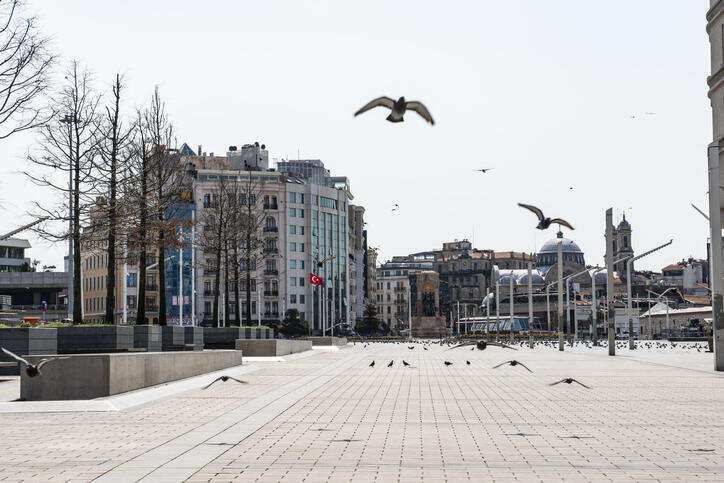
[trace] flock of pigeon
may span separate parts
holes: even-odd
[[[436,124],[426,106],[421,101],[406,101],[404,96],[400,97],[396,100],[386,96],[381,96],[369,102],[353,114],[355,117],[372,109],[378,107],[384,107],[390,110],[390,114],[387,116],[386,120],[393,123],[404,122],[404,116],[407,111],[412,111],[417,113],[426,121],[432,125]],[[545,217],[542,210],[532,205],[519,203],[520,206],[533,212],[538,218],[539,222],[536,228],[543,230],[547,229],[551,224],[558,224],[559,226],[564,226],[571,230],[574,229],[572,225],[562,218],[553,218]],[[484,174],[494,168],[481,168],[473,170]],[[395,204],[392,209],[393,212],[398,210],[399,206]],[[571,186],[569,190],[574,189]]]
[[[434,341],[409,341],[405,342],[401,341],[375,341],[375,343],[398,344],[405,344],[409,350],[414,350],[417,344],[422,345],[423,350],[427,351],[429,346],[436,344],[443,346],[447,345],[449,350],[464,347],[472,346],[470,350],[485,350],[489,345],[506,349],[518,350],[511,345],[490,341],[480,340],[464,342],[461,343],[452,339],[444,339],[438,342]],[[518,360],[513,359],[499,363],[491,368],[496,369],[502,366],[507,365],[513,367],[521,366],[529,372],[534,373],[531,369]],[[562,383],[569,384],[575,383],[587,389],[591,389],[591,387],[573,378],[567,377],[547,385],[554,386]],[[403,359],[402,363],[404,367],[416,368]],[[385,366],[388,368],[394,367],[394,358]],[[444,359],[443,364],[446,366],[454,365],[454,363]],[[376,365],[376,361],[372,360],[368,367],[374,368]],[[373,342],[365,342],[362,348],[366,348]],[[466,365],[472,365],[471,361],[466,359]]]

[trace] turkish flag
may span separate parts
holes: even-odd
[[[323,280],[322,278],[317,276],[310,272],[309,277],[309,283],[313,285],[323,285]]]

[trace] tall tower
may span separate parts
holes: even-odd
[[[614,245],[613,249],[614,255],[614,260],[624,257],[633,256],[634,252],[632,246],[632,231],[631,226],[627,221],[624,214],[622,220],[614,230]],[[626,278],[626,261],[622,261],[614,264],[614,269],[621,278]],[[632,265],[632,273],[634,268]]]

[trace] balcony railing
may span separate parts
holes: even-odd
[[[277,247],[264,247],[263,252],[266,254],[271,254],[278,253],[278,251],[279,251]]]
[[[157,291],[158,289],[158,285],[156,284],[146,284],[146,288],[145,286],[146,291]]]
[[[145,309],[147,313],[148,312],[158,312],[158,305],[152,304],[147,304]]]
[[[263,232],[268,233],[277,233],[278,231],[278,227],[276,226],[266,226],[263,228]]]
[[[265,269],[264,271],[264,275],[271,276],[277,276],[278,274],[278,270],[276,269]]]
[[[266,312],[263,314],[263,318],[269,319],[270,318],[277,318],[279,317],[279,313],[277,312]]]
[[[263,205],[263,209],[266,210],[277,210],[278,208],[278,204],[276,203],[264,203]]]
[[[271,297],[277,297],[279,293],[278,290],[265,290],[264,292],[264,296]]]
[[[396,287],[398,286],[394,287],[394,291],[397,292],[406,292],[407,290],[407,288],[403,286],[404,287]]]
[[[205,295],[203,296],[214,296],[215,292],[214,290],[204,290],[203,294]]]

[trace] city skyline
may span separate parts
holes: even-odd
[[[689,204],[707,207],[705,155],[711,120],[704,81],[709,69],[703,4],[682,6],[674,2],[609,2],[605,7],[554,2],[501,5],[495,2],[461,3],[449,11],[438,11],[429,4],[385,6],[388,15],[408,16],[410,27],[401,33],[372,21],[380,5],[360,6],[344,14],[331,2],[304,7],[288,3],[281,9],[253,5],[176,3],[158,2],[149,7],[137,2],[118,12],[106,5],[78,1],[63,5],[31,5],[61,58],[56,77],[60,79],[68,60],[76,58],[93,71],[99,88],[107,88],[117,70],[127,77],[130,111],[148,98],[158,83],[179,133],[177,142],[221,154],[228,146],[258,141],[267,145],[272,159],[321,159],[332,172],[348,175],[357,202],[365,207],[370,246],[381,246],[381,261],[399,254],[427,250],[447,240],[469,238],[479,248],[532,252],[555,235],[555,228],[538,234],[531,215],[518,208],[516,202],[528,202],[567,218],[578,229],[565,233],[582,247],[592,265],[603,263],[604,210],[612,205],[620,216],[625,210],[636,234],[632,248],[639,253],[674,237],[674,246],[641,260],[638,267],[655,270],[686,257],[706,257],[707,223]],[[6,161],[2,173],[4,231],[22,224],[31,199],[38,195],[20,173],[25,153],[38,139],[30,132],[3,141],[0,151]],[[385,122],[383,113],[374,110],[355,120],[351,114],[369,99],[380,94],[424,101],[437,121],[433,128],[415,116],[396,126]],[[31,236],[32,256],[60,268],[65,246],[48,247]],[[682,170],[692,164],[701,168],[701,176],[685,177]],[[616,18],[617,35],[611,38],[607,20]],[[483,166],[496,168],[485,174],[472,171]],[[669,34],[674,28],[683,35],[675,39]],[[123,35],[130,24],[134,35]],[[418,35],[423,29],[436,35]]]

